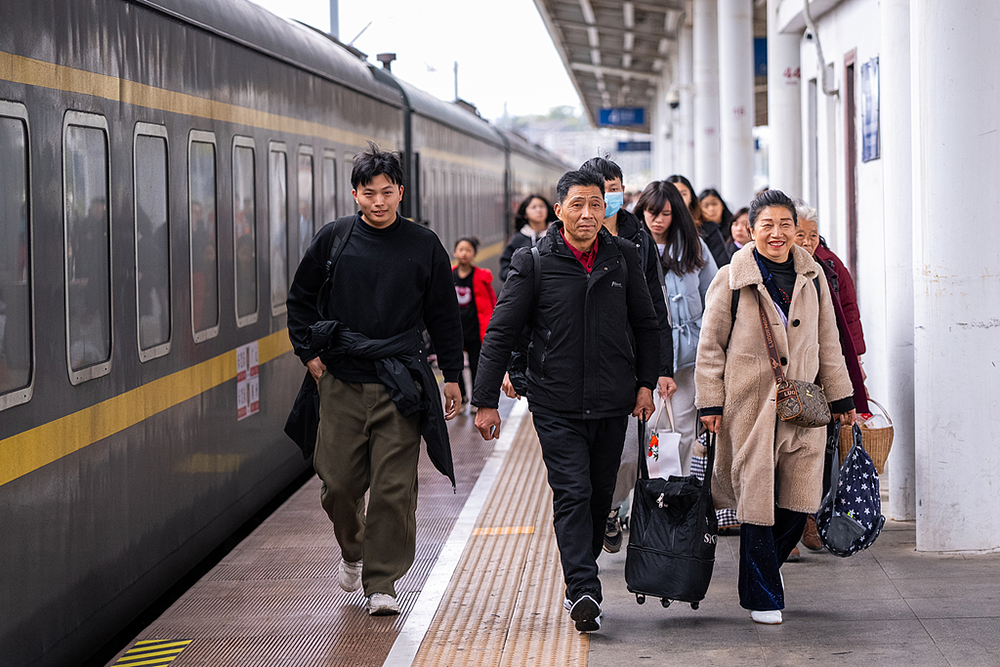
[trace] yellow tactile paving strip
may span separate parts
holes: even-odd
[[[590,636],[577,633],[563,607],[564,585],[552,522],[551,496],[535,432],[530,419],[525,419],[479,518],[476,531],[469,542],[413,664],[417,666],[536,667],[557,666],[586,666]]]

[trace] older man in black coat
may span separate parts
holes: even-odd
[[[532,328],[528,357],[528,398],[553,494],[554,523],[566,585],[566,604],[579,631],[599,630],[601,589],[596,560],[602,549],[605,526],[614,489],[628,414],[646,418],[653,412],[652,391],[656,385],[659,366],[659,328],[634,244],[619,240],[602,227],[605,207],[603,177],[587,171],[565,173],[557,185],[556,224],[537,247],[537,259],[530,250],[518,250],[485,337],[472,402],[478,408],[476,425],[485,439],[497,437],[501,420],[497,409],[501,384],[512,349],[525,324]]]

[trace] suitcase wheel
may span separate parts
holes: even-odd
[[[689,604],[691,605],[692,610],[698,610],[699,608],[700,603],[698,602],[693,602]]]
[[[641,594],[636,594],[636,602],[640,605],[644,604],[645,603],[646,599],[645,595]]]
[[[667,608],[671,605],[671,600],[667,598],[661,598],[661,604],[663,608]]]

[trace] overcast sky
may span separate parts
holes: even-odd
[[[499,3],[480,0],[382,0],[373,3],[357,0],[340,0],[340,40],[349,43],[371,21],[370,25],[353,44],[375,62],[376,53],[393,52],[398,56],[391,69],[395,75],[443,99],[450,100],[454,97],[454,62],[458,60],[458,92],[460,97],[476,105],[484,117],[494,120],[502,116],[505,102],[511,115],[546,114],[552,107],[570,105],[579,109],[580,101],[532,0],[505,0]],[[329,0],[252,0],[277,14],[297,19],[325,31],[329,30]]]

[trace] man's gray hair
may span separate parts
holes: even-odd
[[[797,216],[800,220],[808,220],[818,224],[818,213],[817,209],[811,206],[803,200],[799,199],[795,199],[794,202],[796,210]]]

